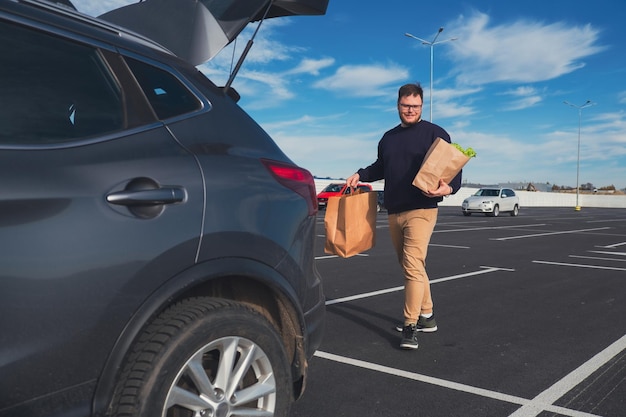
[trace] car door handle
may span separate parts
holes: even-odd
[[[184,188],[178,187],[166,187],[162,188],[141,190],[127,190],[111,193],[106,196],[107,202],[118,205],[133,206],[157,205],[181,203],[185,200],[186,194]]]

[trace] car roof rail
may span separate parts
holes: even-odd
[[[150,38],[126,28],[122,27],[110,22],[85,14],[80,11],[68,0],[58,0],[54,1],[42,0],[15,0],[19,3],[25,4],[42,10],[62,16],[69,17],[96,28],[104,30],[119,37],[126,37],[133,38],[141,43],[171,55],[175,55],[169,50],[162,45]]]

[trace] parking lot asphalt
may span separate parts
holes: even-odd
[[[324,342],[310,363],[310,375],[305,395],[292,409],[293,417],[386,416],[437,417],[475,416],[514,417],[582,416],[626,417],[626,209],[584,208],[522,208],[518,217],[463,216],[459,207],[442,207],[429,249],[427,263],[439,331],[420,335],[418,349],[410,352],[399,348],[400,335],[393,327],[402,319],[403,279],[388,234],[386,211],[378,214],[376,246],[363,254],[344,259],[324,254],[324,211],[318,214],[317,266],[324,283],[327,300],[327,318]]]

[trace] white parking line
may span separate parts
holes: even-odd
[[[430,243],[429,246],[433,246],[450,248],[459,249],[470,249],[470,247],[466,246],[451,245],[435,244]],[[324,255],[322,256],[318,256],[313,259],[317,260],[330,259],[335,258],[339,258],[339,256],[335,255]],[[354,256],[357,256],[366,257],[370,255],[366,253],[360,253]],[[320,237],[326,237],[324,236],[317,236]]]
[[[473,394],[523,406],[508,417],[535,417],[545,411],[573,417],[600,417],[593,414],[572,410],[552,404],[626,348],[626,335],[608,347],[539,395],[531,400],[441,379],[402,370],[320,351],[316,352],[315,356],[342,363],[443,387]],[[403,286],[328,301],[326,305],[330,305],[392,292],[402,290]],[[514,271],[510,269],[493,267],[483,267],[483,270],[432,280],[431,283],[435,283],[502,270],[507,271]],[[568,266],[582,266],[571,264],[562,264]],[[541,261],[533,261],[539,263],[545,263]],[[581,265],[585,267],[591,266]]]
[[[575,264],[556,262],[546,261],[534,260],[533,263],[534,263],[563,266],[583,268],[596,269],[611,270],[622,271],[626,271],[626,268],[611,267],[594,265],[580,264]]]
[[[622,256],[626,256],[626,252],[620,252],[602,251],[591,251],[589,252],[603,254],[608,254]]]
[[[533,227],[546,226],[546,224],[525,224],[527,225],[504,226],[490,226],[482,227],[462,228],[458,229],[440,230],[436,230],[432,233],[440,233],[461,232],[476,231],[487,230],[516,229],[529,227]]]
[[[603,257],[586,256],[580,255],[569,255],[569,257],[574,258],[590,259],[597,260],[603,260],[617,262],[626,262],[626,259],[607,258]]]
[[[376,296],[403,290],[405,286],[399,286],[375,291],[346,297],[334,299],[326,301],[326,306],[330,305]],[[512,269],[494,267],[480,266],[484,269],[468,273],[450,276],[432,280],[430,280],[431,285],[437,283],[484,274],[499,271],[515,271]]]
[[[434,244],[430,243],[429,246],[438,247],[454,248],[463,249],[470,249],[470,247],[468,246],[449,245],[438,244]]]
[[[544,410],[546,410],[556,401],[579,384],[626,348],[626,335],[625,335],[563,378],[511,415],[508,417],[533,417],[538,415]]]
[[[588,223],[598,223],[617,222],[622,222],[626,221],[626,218],[619,218],[615,219],[610,219],[592,220],[586,222]]]
[[[314,356],[333,361],[395,376],[455,390],[493,399],[524,406],[518,412],[522,410],[530,410],[547,411],[566,416],[577,417],[599,417],[599,416],[540,402],[543,398],[539,398],[541,395],[532,400],[530,400],[515,396],[458,383],[403,370],[337,355],[321,351],[317,351]],[[518,417],[528,417],[538,415],[536,414],[512,414]],[[546,397],[551,399],[552,389],[547,390]],[[561,385],[567,386],[570,381]],[[554,390],[556,392],[560,387]]]
[[[376,291],[367,293],[359,294],[352,296],[345,297],[329,300],[326,301],[326,306],[331,305],[366,298],[381,295],[402,290],[404,289],[404,286],[395,287]]]
[[[596,246],[596,247],[608,249],[612,249],[621,246],[626,245],[626,242],[620,242],[615,244],[603,246]]]
[[[491,240],[501,241],[518,239],[535,237],[555,235],[564,234],[568,234],[586,232],[592,231],[605,230],[610,229],[610,227],[601,227],[603,228],[584,229],[572,230],[568,231],[556,232],[551,232],[535,234],[515,236],[503,238],[495,238]]]
[[[321,351],[315,353],[316,357],[352,366],[458,391],[493,399],[522,406],[508,417],[535,417],[547,412],[574,417],[599,417],[598,415],[570,409],[553,404],[577,386],[603,366],[626,349],[626,334],[587,361],[532,399],[524,398],[416,373]],[[405,286],[399,286],[385,289],[327,301],[326,306],[385,294],[403,290]],[[485,266],[481,266],[482,270],[431,280],[431,284],[499,271],[515,271],[511,269]],[[611,229],[610,227],[531,234],[504,238],[492,239],[502,241],[516,239],[564,234],[580,233]],[[604,266],[534,260],[533,263],[571,267],[626,271],[626,268],[610,267]],[[487,227],[478,228],[438,231],[441,233],[496,229],[507,229],[511,227]],[[626,256],[626,252],[588,251],[593,253]],[[597,246],[601,248],[612,249],[626,244],[624,242],[608,246]],[[597,259],[617,261],[624,261],[620,259],[614,259],[586,257],[590,259]],[[517,227],[544,226],[545,225],[526,225]],[[570,255],[570,257],[587,258],[582,256]]]
[[[337,255],[323,255],[325,256],[320,256],[313,258],[316,260],[328,259],[335,258],[339,258],[339,256]],[[365,253],[364,253],[360,253],[353,256],[368,257],[369,255]]]

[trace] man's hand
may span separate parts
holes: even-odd
[[[429,190],[426,192],[424,192],[425,195],[432,198],[437,197],[443,197],[452,194],[453,190],[451,186],[446,183],[441,179],[440,178],[438,188],[435,190]]]
[[[350,187],[355,188],[358,184],[360,180],[360,176],[357,172],[346,179],[346,184]]]

